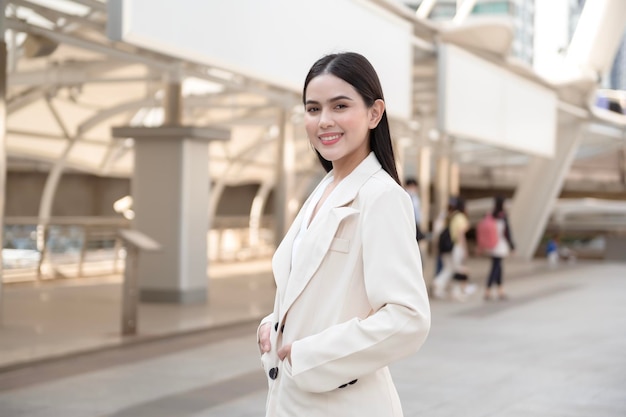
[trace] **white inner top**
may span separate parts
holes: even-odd
[[[292,248],[292,267],[294,266],[299,246],[307,231],[311,223],[311,219],[314,210],[329,184],[333,181],[334,177],[331,175],[323,180],[314,192],[314,193],[309,204],[306,208],[305,214],[298,233],[294,240]],[[333,190],[326,199],[316,214],[314,221],[321,216],[322,216],[329,210],[328,203],[330,197],[335,190]]]

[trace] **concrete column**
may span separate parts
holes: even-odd
[[[272,181],[267,180],[262,182],[252,203],[250,211],[249,230],[249,239],[250,245],[255,252],[259,253],[259,240],[261,224],[263,217],[264,208],[270,192],[274,185]]]
[[[447,138],[442,135],[440,142],[439,155],[437,156],[436,165],[435,192],[435,201],[437,212],[438,213],[447,209],[447,205],[450,194],[450,160],[447,145]]]
[[[182,95],[182,86],[179,77],[174,77],[175,79],[167,83],[165,88],[166,90],[164,101],[164,125],[169,126],[180,126],[182,123],[183,112]]]
[[[4,245],[4,213],[6,193],[6,175],[7,167],[6,144],[6,105],[7,63],[7,49],[4,36],[5,32],[4,15],[4,11],[0,17],[0,252]],[[3,277],[3,273],[2,262],[0,262],[0,326],[3,321],[3,291],[2,287]],[[5,11],[6,1],[0,0],[1,10]]]
[[[452,160],[449,167],[449,195],[460,196],[460,171],[458,162]]]
[[[407,175],[406,164],[406,145],[402,139],[394,143],[394,150],[396,165],[398,176],[403,186],[406,178],[413,175]]]
[[[560,123],[557,130],[555,157],[551,158],[533,157],[527,167],[526,172],[516,190],[512,201],[510,213],[510,222],[516,246],[516,254],[524,259],[532,259],[544,231],[554,204],[560,193],[566,175],[569,170],[583,136],[585,123],[576,121],[566,123]]]
[[[419,149],[418,158],[419,195],[421,206],[421,229],[423,233],[429,231],[430,215],[431,211],[430,207],[431,195],[431,163],[432,151],[429,146],[423,146]]]
[[[620,150],[618,154],[618,170],[621,184],[626,187],[626,146],[623,146]]]
[[[154,240],[163,248],[159,253],[147,253],[141,256],[138,265],[140,296],[141,301],[183,303],[206,302],[208,295],[208,282],[207,273],[208,261],[207,250],[209,181],[208,158],[208,142],[212,140],[228,140],[229,132],[222,130],[184,126],[165,126],[156,128],[133,127],[113,127],[113,136],[135,138],[135,166],[131,186],[135,216],[133,227]]]
[[[293,207],[290,207],[290,202],[293,196],[293,192],[295,157],[294,130],[289,111],[283,110],[279,117],[279,131],[277,151],[276,177],[274,193],[274,201],[275,235],[274,239],[276,248],[280,244],[292,221],[295,211]]]

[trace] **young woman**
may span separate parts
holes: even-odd
[[[388,417],[402,416],[401,405],[387,366],[392,362],[416,352],[424,342],[430,327],[430,311],[415,234],[415,222],[411,200],[398,180],[381,86],[375,71],[367,59],[355,52],[324,56],[312,66],[306,78],[303,91],[306,133],[327,174],[304,204],[273,257],[273,269],[277,288],[274,311],[262,320],[257,333],[263,366],[269,383],[265,415],[273,417],[321,417],[350,415]]]
[[[503,271],[502,264],[503,258],[507,257],[511,251],[515,248],[509,227],[508,218],[504,206],[505,199],[499,196],[494,198],[494,209],[492,215],[495,220],[498,234],[498,238],[496,246],[490,251],[492,262],[491,267],[487,281],[484,297],[485,301],[491,299],[491,287],[497,286],[498,295],[501,300],[508,299],[503,288],[502,277]]]

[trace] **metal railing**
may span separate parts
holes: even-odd
[[[117,230],[131,227],[129,221],[119,217],[52,217],[46,225],[38,225],[37,217],[6,217],[5,221],[4,234],[4,246],[2,250],[3,272],[3,282],[9,282],[58,278],[70,278],[97,275],[122,273],[124,252]]]
[[[63,278],[77,278],[107,275],[121,275],[124,269],[126,252],[118,233],[119,229],[130,229],[130,221],[120,217],[52,217],[46,226],[37,226],[38,217],[6,217],[5,222],[2,256],[3,266],[3,282],[10,283]],[[274,249],[274,232],[271,216],[265,216],[256,230],[250,230],[248,216],[219,216],[214,221],[213,227],[208,234],[208,258],[210,262],[234,262],[270,256]]]

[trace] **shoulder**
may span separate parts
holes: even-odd
[[[356,201],[361,210],[366,211],[371,208],[381,209],[387,212],[409,211],[413,213],[413,204],[410,195],[387,173],[381,169],[368,178],[362,185],[357,194]]]
[[[359,192],[360,197],[365,200],[374,200],[387,197],[390,198],[398,198],[411,202],[411,197],[408,192],[397,183],[387,172],[381,169],[373,174],[363,185]]]

